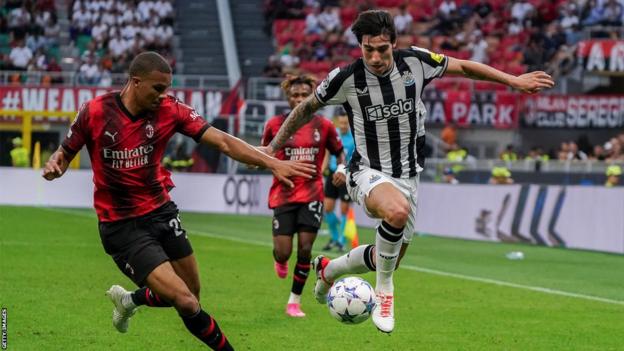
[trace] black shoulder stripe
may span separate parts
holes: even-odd
[[[357,61],[345,67],[339,68],[339,72],[330,81],[326,81],[329,77],[324,80],[321,84],[327,85],[325,88],[326,93],[321,96],[315,92],[316,97],[320,102],[324,103],[332,99],[337,93],[343,84],[346,79],[353,74],[355,65],[357,64]]]

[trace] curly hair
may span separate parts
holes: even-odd
[[[285,94],[288,95],[290,88],[294,85],[302,84],[310,86],[313,91],[316,86],[316,80],[313,76],[309,75],[301,74],[303,75],[291,75],[287,76],[285,80],[281,83],[281,87]]]

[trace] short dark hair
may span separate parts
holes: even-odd
[[[395,43],[397,37],[396,30],[392,16],[387,11],[381,10],[370,10],[361,12],[352,26],[352,31],[361,45],[362,41],[362,36],[367,35],[374,36],[385,35],[389,36],[392,43]]]
[[[158,71],[164,73],[172,73],[171,67],[165,58],[159,54],[155,52],[151,51],[146,51],[148,52],[143,52],[137,55],[132,61],[129,68],[129,76],[144,76],[154,71]]]

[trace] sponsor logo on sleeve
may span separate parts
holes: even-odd
[[[438,63],[441,63],[444,57],[444,55],[432,52],[430,52],[430,57],[435,61]]]

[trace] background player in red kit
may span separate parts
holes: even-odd
[[[175,307],[188,330],[207,345],[216,350],[232,350],[231,345],[213,318],[202,309],[199,303],[200,284],[197,266],[190,243],[180,223],[177,207],[171,200],[168,192],[173,186],[169,173],[160,163],[168,141],[177,131],[193,138],[197,141],[211,145],[238,161],[271,169],[275,177],[290,186],[294,185],[287,178],[292,176],[309,177],[315,172],[312,165],[290,161],[281,161],[268,156],[239,139],[213,128],[190,107],[165,94],[172,82],[172,71],[165,59],[155,52],[144,52],[135,57],[129,68],[129,79],[121,92],[112,92],[96,98],[83,105],[60,148],[53,154],[43,170],[43,177],[49,181],[62,176],[76,153],[86,144],[91,159],[95,185],[94,202],[99,221],[100,237],[106,252],[110,255],[121,270],[141,288],[131,293],[116,284],[107,292],[115,306],[113,313],[113,324],[121,332],[127,332],[129,319],[140,305],[155,307]]]
[[[275,178],[269,193],[269,207],[274,210],[273,225],[273,234],[275,269],[279,278],[286,278],[288,271],[288,259],[291,257],[294,233],[298,233],[297,261],[294,271],[291,292],[285,313],[293,317],[305,317],[300,307],[302,291],[310,269],[311,251],[323,216],[323,201],[322,164],[326,150],[337,156],[339,164],[344,162],[343,148],[334,126],[329,120],[318,114],[296,132],[274,156],[281,160],[302,160],[315,163],[317,171],[315,178],[299,177],[293,178],[294,188],[285,187]],[[311,76],[290,76],[281,85],[291,109],[312,94],[316,82]],[[268,145],[281,127],[288,114],[273,116],[266,124],[261,145]],[[338,174],[335,180],[344,184],[345,176]]]

